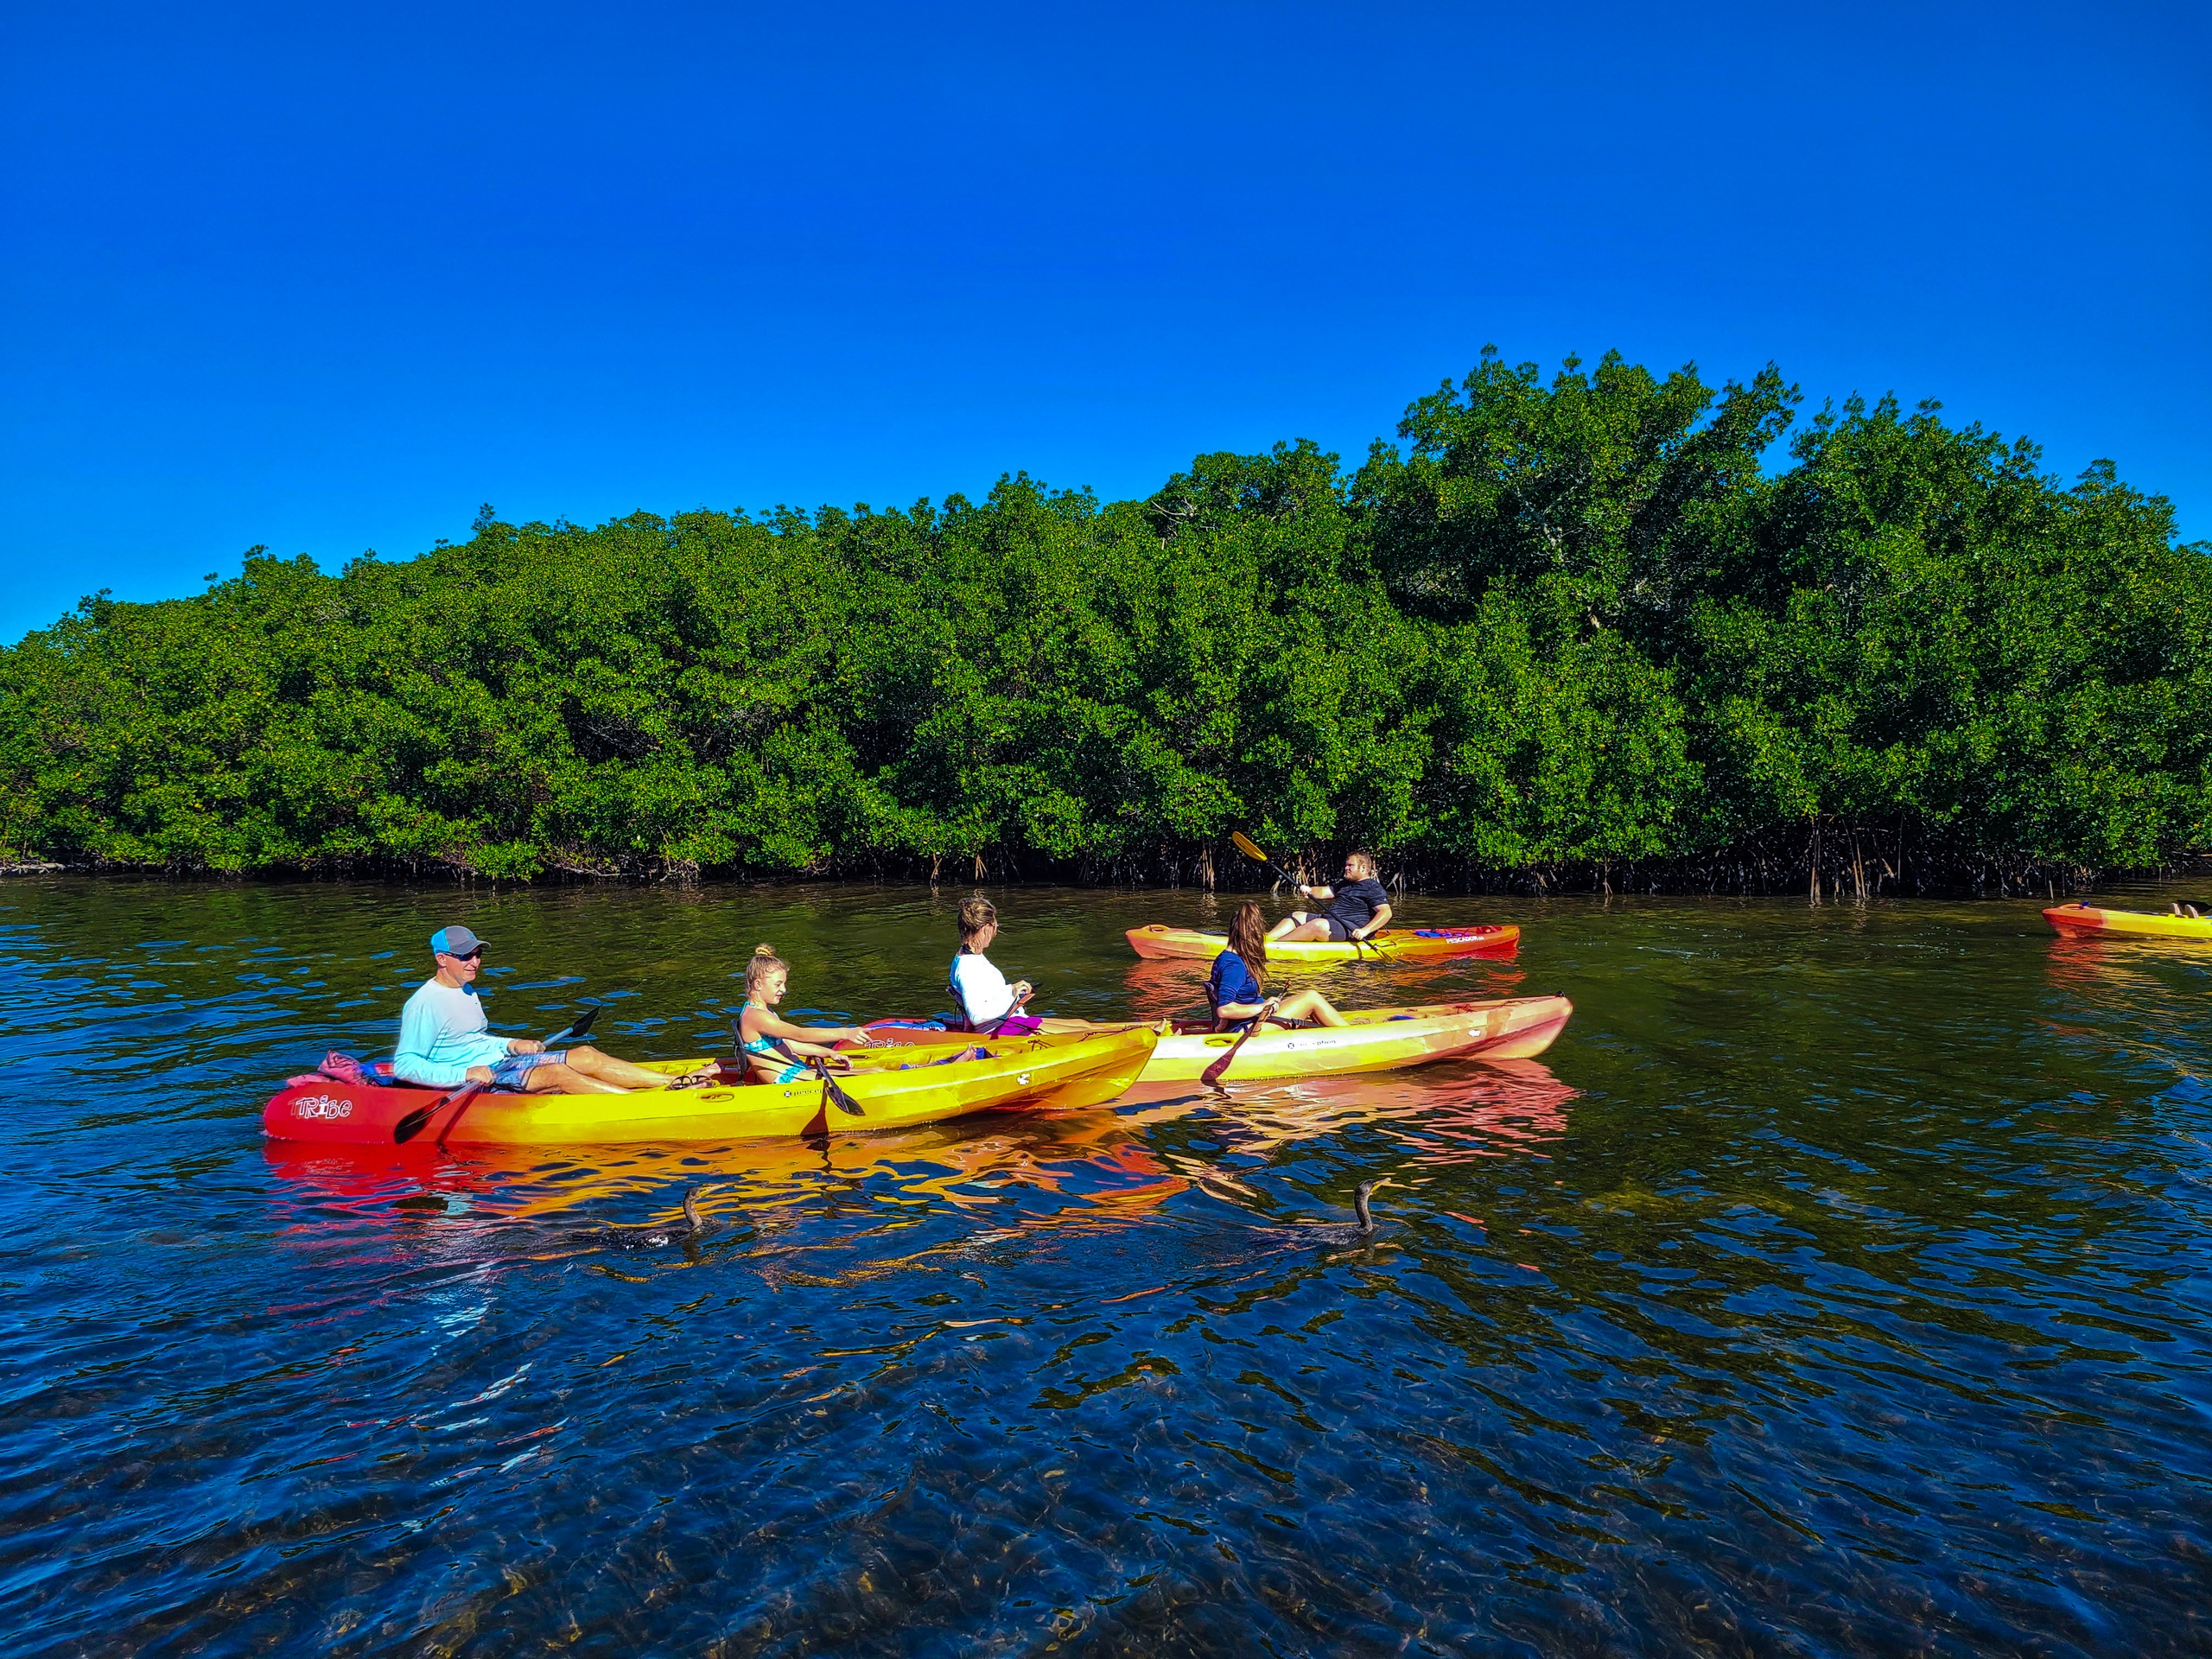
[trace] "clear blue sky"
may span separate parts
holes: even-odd
[[[1013,468],[1113,496],[1146,493],[1195,453],[1308,435],[1351,456],[1492,340],[1514,361],[1617,348],[1657,368],[1694,360],[1716,381],[1776,362],[1809,397],[1889,391],[2039,442],[2064,474],[2101,455],[2176,503],[2186,537],[2212,537],[2212,36],[2197,6],[1227,7],[119,6],[12,4],[0,16],[0,638],[48,622],[92,588],[141,599],[194,591],[255,543],[335,564],[368,547],[397,558],[462,536],[480,501],[516,519],[973,494]]]

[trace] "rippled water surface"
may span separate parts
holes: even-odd
[[[494,942],[484,984],[499,1027],[542,1036],[594,1000],[605,1046],[641,1058],[719,1048],[752,944],[772,940],[795,964],[793,1001],[835,1017],[938,1009],[958,891],[868,887],[485,893],[343,885],[175,886],[55,878],[1,884],[0,1599],[10,1654],[807,1652],[2204,1653],[2212,1561],[2212,1096],[2204,1040],[2212,948],[2055,939],[2031,904],[1413,899],[1414,924],[1520,919],[1528,937],[1513,963],[1342,969],[1318,981],[1346,1004],[1563,991],[1578,1013],[1541,1062],[1443,1065],[1363,1081],[1171,1089],[1073,1118],[981,1120],[880,1138],[582,1153],[308,1152],[263,1141],[260,1103],[328,1047],[381,1051],[436,925],[462,920]],[[1039,982],[1050,1012],[1105,1016],[1198,1007],[1198,972],[1134,961],[1120,930],[1143,919],[1220,922],[1205,895],[1014,888],[994,959]],[[707,1179],[714,1230],[689,1249],[613,1249],[584,1224],[660,1217]],[[1377,1241],[1361,1249],[1301,1246],[1263,1228],[1341,1215],[1357,1179],[1387,1173]]]

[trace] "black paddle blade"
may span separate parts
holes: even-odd
[[[831,1077],[825,1060],[817,1058],[812,1060],[812,1066],[823,1084],[826,1100],[846,1116],[865,1116],[865,1109]]]
[[[458,1107],[471,1100],[487,1085],[472,1084],[456,1094],[449,1095],[408,1114],[398,1122],[394,1129],[394,1144],[406,1144],[419,1135],[436,1113],[449,1103]]]
[[[581,1017],[569,1027],[568,1036],[569,1040],[581,1039],[588,1035],[601,1010],[601,1005],[588,1006]]]

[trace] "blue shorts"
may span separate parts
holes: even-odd
[[[565,1063],[568,1057],[565,1051],[520,1054],[512,1054],[493,1065],[493,1087],[522,1091],[526,1087],[525,1079],[529,1072],[542,1065]]]

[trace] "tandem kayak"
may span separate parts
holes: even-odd
[[[2082,903],[2049,907],[2043,911],[2044,917],[2062,933],[2109,933],[2140,937],[2212,942],[2212,918],[2189,918],[2158,913],[2095,908]]]
[[[1269,939],[1266,957],[1271,965],[1319,965],[1359,961],[1430,960],[1463,957],[1511,955],[1517,950],[1520,930],[1514,925],[1491,925],[1470,927],[1427,930],[1383,930],[1360,942],[1290,942]],[[1139,957],[1152,959],[1173,958],[1211,961],[1227,948],[1226,935],[1154,925],[1127,930],[1127,938]]]
[[[1395,1069],[1449,1058],[1524,1059],[1541,1054],[1560,1036],[1573,1010],[1570,1000],[1555,995],[1345,1011],[1346,1027],[1272,1028],[1255,1033],[1238,1053],[1230,1075],[1239,1080],[1281,1079]],[[1161,1036],[1137,1081],[1142,1084],[1195,1080],[1236,1040],[1236,1034],[1214,1032],[1210,1023],[1172,1029]],[[957,1034],[888,1025],[869,1027],[872,1037],[910,1046],[957,1044]]]
[[[524,1094],[487,1090],[430,1119],[416,1144],[551,1145],[717,1141],[910,1128],[985,1110],[1071,1110],[1109,1103],[1135,1082],[1160,1038],[1158,1027],[1126,1026],[1007,1039],[972,1039],[939,1057],[885,1050],[855,1053],[853,1072],[836,1074],[839,1087],[864,1109],[855,1117],[831,1107],[822,1083],[810,1076],[786,1084],[715,1085],[601,1095]],[[264,1132],[283,1141],[390,1146],[402,1118],[462,1091],[340,1082],[318,1076],[293,1079],[264,1108]],[[706,1063],[696,1059],[648,1063],[648,1069],[678,1077]]]

